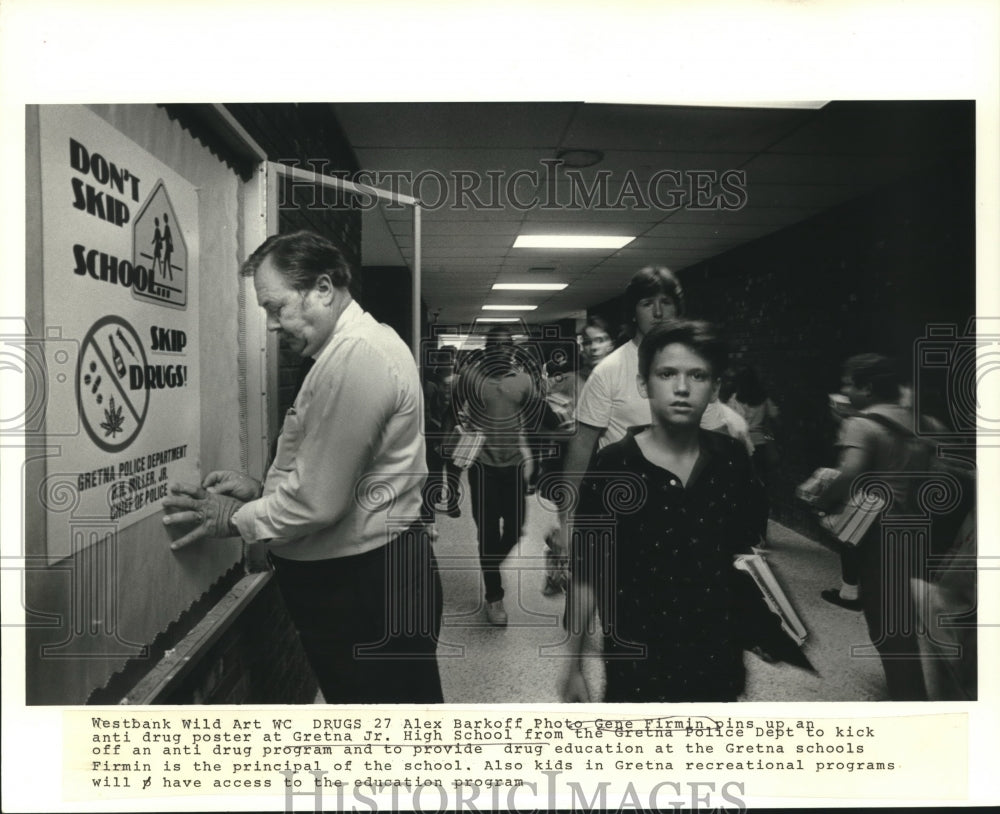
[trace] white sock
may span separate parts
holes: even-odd
[[[856,601],[859,597],[859,589],[858,585],[851,585],[842,581],[839,591],[840,598],[849,601]]]

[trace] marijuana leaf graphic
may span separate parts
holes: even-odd
[[[105,421],[100,424],[101,428],[105,430],[105,437],[115,437],[118,433],[123,431],[124,420],[123,416],[122,407],[115,407],[115,399],[111,397],[109,406],[105,411]]]

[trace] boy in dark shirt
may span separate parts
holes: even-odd
[[[565,701],[593,701],[580,670],[585,633],[596,608],[603,625],[608,702],[734,701],[744,688],[743,643],[732,559],[758,542],[766,523],[767,505],[744,446],[736,440],[698,427],[707,405],[717,397],[721,371],[727,367],[727,350],[705,322],[676,321],[657,326],[646,335],[639,349],[638,389],[650,402],[652,425],[630,429],[626,438],[599,451],[583,482],[574,522],[571,593],[568,604],[572,657],[562,680],[561,693]]]

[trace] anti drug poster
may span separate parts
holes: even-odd
[[[43,106],[40,110],[44,312],[47,400],[45,418],[47,474],[40,498],[46,503],[50,562],[64,558],[82,545],[72,540],[74,523],[99,524],[113,534],[158,511],[169,480],[197,480],[200,425],[197,302],[198,258],[198,202],[195,188],[95,115],[77,106]]]

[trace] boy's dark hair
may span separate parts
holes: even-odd
[[[240,274],[252,278],[266,258],[271,257],[274,265],[282,274],[290,287],[298,291],[309,291],[314,287],[317,280],[324,273],[329,274],[335,287],[347,288],[351,281],[350,267],[341,251],[329,240],[315,233],[304,230],[289,234],[271,236],[254,251],[241,267]]]
[[[733,391],[737,399],[746,405],[757,406],[763,403],[767,397],[767,393],[754,368],[746,365],[738,367],[733,376]]]
[[[488,330],[485,337],[485,348],[492,348],[498,346],[514,346],[513,334],[510,328],[502,325],[495,325]]]
[[[583,329],[581,329],[581,334],[588,328],[595,328],[606,334],[610,339],[614,340],[614,334],[610,322],[601,316],[596,314],[592,314],[587,319]]]
[[[849,376],[857,388],[870,386],[873,399],[884,402],[894,402],[899,400],[901,379],[893,360],[883,355],[874,353],[866,353],[850,357],[844,362],[843,369],[844,375]]]
[[[684,310],[684,299],[681,284],[673,272],[665,266],[646,266],[638,271],[631,279],[626,288],[624,296],[625,314],[625,321],[628,325],[632,324],[635,318],[635,307],[642,299],[662,293],[670,297],[674,301],[677,317],[683,316]]]
[[[706,321],[682,320],[670,320],[654,326],[645,336],[638,349],[638,362],[639,374],[644,381],[649,379],[653,360],[657,353],[668,345],[676,343],[684,345],[690,348],[709,363],[713,379],[718,379],[728,365],[728,351],[724,342],[715,334],[713,326]]]

